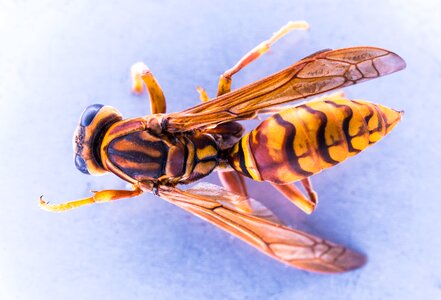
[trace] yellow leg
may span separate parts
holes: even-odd
[[[225,189],[229,191],[243,196],[248,197],[248,194],[246,186],[242,175],[235,171],[227,171],[219,170],[218,173],[219,178],[222,184],[225,188]]]
[[[205,89],[199,86],[196,89],[199,94],[200,98],[201,101],[204,102],[208,102],[210,99]]]
[[[314,203],[314,206],[316,206],[318,202],[318,198],[317,193],[313,190],[312,185],[312,184],[309,177],[308,177],[301,180],[301,183],[305,189],[309,197],[309,200]]]
[[[132,92],[139,94],[143,93],[144,88],[143,82],[148,90],[150,96],[151,112],[153,114],[166,112],[166,101],[162,89],[149,69],[143,62],[139,62],[134,64],[131,68],[132,88]]]
[[[297,22],[290,22],[277,31],[271,38],[261,43],[242,57],[233,67],[226,71],[221,75],[219,80],[217,96],[220,96],[231,91],[232,76],[235,74],[269,50],[272,45],[278,40],[292,30],[296,29],[307,30],[309,26],[305,21],[299,21]],[[224,187],[229,191],[248,197],[246,186],[242,175],[233,170],[229,170],[227,171],[219,171],[218,175]],[[212,133],[222,134],[223,130],[225,130],[225,135],[231,137],[233,130],[242,134],[243,130],[238,129],[243,127],[237,122],[232,122],[221,124],[219,128],[212,129]],[[204,102],[208,101],[209,99],[205,92],[202,88],[198,88],[201,100]]]
[[[306,196],[296,187],[294,183],[285,185],[276,184],[272,183],[273,187],[275,188],[287,198],[294,204],[303,211],[308,214],[311,214],[314,210],[317,204],[317,194],[313,191],[311,183],[309,178],[301,179],[301,183],[304,187],[308,195]]]
[[[91,197],[59,204],[51,204],[47,202],[40,196],[40,202],[39,204],[42,209],[52,212],[60,212],[69,210],[90,204],[107,202],[127,198],[131,198],[139,195],[143,192],[138,186],[133,186],[134,189],[132,191],[124,190],[113,190],[93,191],[94,195]]]
[[[230,90],[232,77],[235,74],[243,68],[261,56],[265,53],[270,49],[272,45],[289,32],[293,30],[306,30],[309,28],[309,24],[304,21],[297,21],[295,22],[290,22],[275,32],[271,38],[261,43],[253,49],[244,55],[233,67],[229,69],[221,75],[218,88],[218,96],[225,93]]]

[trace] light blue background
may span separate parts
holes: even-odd
[[[439,1],[334,1],[117,1],[47,1],[0,1],[0,196],[0,299],[410,299],[441,299],[441,226],[439,190],[440,183],[441,6]],[[404,119],[386,139],[358,156],[313,178],[321,203],[313,216],[305,216],[265,184],[250,183],[250,194],[281,210],[293,226],[348,246],[367,254],[370,260],[365,267],[354,272],[333,276],[312,274],[287,267],[261,254],[242,242],[152,195],[111,204],[91,206],[62,214],[50,214],[39,209],[36,202],[41,194],[55,203],[88,196],[91,189],[124,188],[126,184],[112,175],[97,178],[80,174],[72,163],[71,136],[82,110],[89,104],[102,103],[117,107],[127,118],[147,114],[146,98],[130,95],[128,70],[132,63],[142,59],[150,66],[166,93],[169,111],[178,111],[198,103],[195,87],[200,84],[214,96],[218,76],[245,53],[288,21],[305,19],[313,27],[309,33],[294,33],[276,45],[272,52],[250,66],[235,78],[234,86],[238,87],[276,71],[317,50],[359,45],[373,45],[391,49],[407,60],[408,67],[405,71],[346,89],[349,97],[366,99],[406,111]],[[217,182],[213,176],[207,180]]]

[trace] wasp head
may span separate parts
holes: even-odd
[[[100,153],[100,148],[104,135],[109,127],[116,122],[122,120],[122,116],[115,108],[108,106],[104,106],[100,104],[95,104],[87,107],[82,114],[78,125],[75,131],[73,139],[74,159],[77,169],[86,174],[97,175],[101,175],[107,172],[103,166]]]

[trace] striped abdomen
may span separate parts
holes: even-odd
[[[383,106],[362,101],[342,100],[315,101],[284,110],[261,123],[258,127],[247,134],[230,150],[229,161],[234,169],[247,176],[259,181],[263,180],[281,184],[293,182],[312,175],[341,162],[347,158],[358,153],[370,145],[378,141],[390,131],[400,119],[401,113]]]

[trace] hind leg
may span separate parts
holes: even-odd
[[[244,55],[234,66],[223,73],[220,78],[218,89],[218,96],[225,93],[230,91],[232,79],[232,76],[261,56],[269,50],[273,44],[288,33],[293,30],[306,30],[309,28],[309,24],[304,21],[298,21],[294,22],[290,22],[285,25],[272,35],[272,37],[265,41],[261,43]]]
[[[217,96],[220,96],[231,91],[232,76],[251,63],[269,50],[274,43],[292,30],[299,29],[306,30],[309,26],[306,22],[300,21],[297,22],[290,22],[281,28],[269,39],[261,43],[243,56],[234,66],[226,71],[221,75],[219,80]],[[233,170],[221,171],[218,172],[220,180],[223,185],[227,190],[241,195],[248,196],[247,190],[243,176]],[[197,89],[203,102],[209,101],[206,91],[199,87]],[[231,127],[237,129],[240,124],[236,122],[232,122],[230,123],[237,123],[229,127],[227,124],[221,124],[226,128]],[[228,135],[228,131],[224,134]]]
[[[305,189],[307,196],[298,189],[294,183],[283,185],[272,183],[273,187],[275,188],[287,198],[294,204],[303,211],[308,214],[311,214],[314,210],[317,204],[317,200],[318,200],[316,192],[313,190],[312,185],[308,177],[300,181]]]
[[[247,53],[232,67],[224,72],[220,77],[218,88],[217,96],[227,93],[231,90],[232,76],[254,61],[268,51],[274,43],[275,43],[281,38],[293,30],[306,30],[309,28],[309,24],[304,21],[291,21],[282,27],[269,38],[258,45]],[[198,87],[198,91],[206,103],[207,99],[206,92],[202,88]]]

